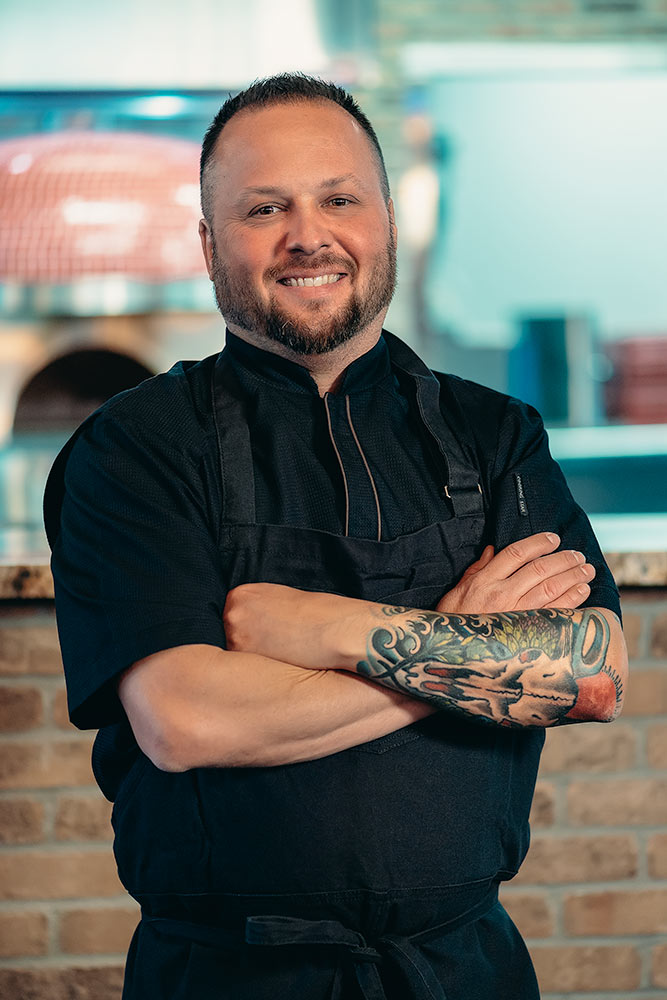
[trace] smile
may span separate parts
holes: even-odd
[[[291,287],[304,287],[317,286],[335,283],[345,276],[339,272],[335,274],[330,274],[318,275],[314,277],[288,277],[279,279],[279,283]]]

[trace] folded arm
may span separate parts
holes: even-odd
[[[393,732],[434,712],[434,707],[345,672],[306,669],[252,653],[232,652],[204,644],[192,644],[164,650],[140,660],[121,676],[118,692],[139,746],[159,769],[181,771],[196,767],[273,766],[327,756]]]
[[[489,551],[441,601],[434,611],[389,606],[327,594],[314,594],[271,585],[247,585],[228,597],[227,630],[235,648],[260,651],[272,648],[278,656],[301,666],[345,670],[440,708],[457,711],[477,720],[522,727],[544,727],[580,721],[611,721],[620,713],[627,676],[627,656],[620,623],[614,613],[602,608],[576,609],[589,592],[583,576],[592,574],[576,553],[555,553],[525,561],[533,546],[544,546],[549,536],[533,536],[495,555]],[[571,585],[558,597],[559,578]],[[554,603],[548,601],[544,587],[554,590]],[[511,610],[502,610],[504,600]]]
[[[173,647],[141,659],[122,675],[117,690],[140,746],[157,767],[175,771],[204,766],[271,766],[323,757],[386,735],[445,707],[500,724],[543,725],[607,716],[618,710],[625,682],[623,642],[615,615],[601,609],[574,610],[587,596],[592,571],[577,553],[555,552],[558,537],[542,535],[525,539],[495,556],[489,548],[433,611],[399,609],[327,594],[314,594],[271,584],[248,584],[231,591],[224,611],[228,650],[204,644]],[[607,687],[604,699],[597,693],[595,676]],[[542,699],[540,685],[551,692]],[[554,670],[554,652],[561,651]],[[502,606],[512,610],[493,613]]]

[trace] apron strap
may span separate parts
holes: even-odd
[[[448,402],[447,411],[452,427],[445,421],[441,408],[441,387],[437,378],[413,350],[388,331],[383,332],[393,366],[409,376],[413,385],[420,418],[436,445],[445,468],[445,492],[452,505],[455,517],[477,516],[485,512],[478,470],[466,455],[463,445],[470,438],[465,417],[454,398]],[[213,370],[211,391],[222,478],[222,523],[242,524],[255,523],[255,489],[250,438],[242,390],[235,375],[227,349],[220,353]]]
[[[387,973],[400,972],[410,984],[410,992],[405,994],[405,1000],[447,1000],[447,996],[433,969],[418,946],[443,937],[455,930],[479,919],[496,905],[499,891],[495,883],[480,901],[456,917],[410,936],[386,934],[368,943],[362,934],[335,920],[311,920],[279,915],[260,915],[247,917],[245,924],[245,945],[262,947],[333,947],[339,954],[330,1000],[342,1000],[345,979],[354,974],[364,1000],[387,1000],[378,966],[385,966]],[[154,926],[160,932],[212,947],[237,951],[243,945],[238,936],[217,927],[166,918],[143,917],[145,922]]]
[[[222,523],[246,524],[255,522],[255,487],[249,431],[242,390],[235,375],[226,348],[220,354],[213,369],[211,386],[214,420],[218,445],[222,482]]]
[[[447,407],[448,416],[452,423],[451,428],[443,417],[441,405],[441,386],[435,375],[409,346],[387,331],[382,332],[387,343],[393,365],[411,377],[415,383],[417,404],[422,421],[436,443],[446,470],[445,492],[451,503],[456,517],[474,516],[485,513],[479,471],[466,455],[463,444],[468,442],[470,436],[465,417],[456,401],[450,400]]]

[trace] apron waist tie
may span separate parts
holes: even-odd
[[[365,1000],[386,1000],[386,995],[378,969],[380,965],[402,972],[411,986],[410,994],[403,994],[407,1000],[448,1000],[445,991],[435,976],[432,968],[417,946],[440,938],[486,914],[497,902],[497,885],[484,898],[463,913],[447,921],[410,936],[386,934],[368,943],[362,934],[335,920],[313,920],[277,915],[259,915],[246,918],[244,943],[251,946],[268,947],[297,946],[332,946],[338,950],[341,960],[337,965],[330,1000],[341,1000],[345,975],[354,974]],[[143,917],[145,922],[155,926],[156,930],[208,946],[238,951],[243,943],[237,935],[214,926],[160,917]]]

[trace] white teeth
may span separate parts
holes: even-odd
[[[319,275],[313,278],[294,278],[292,277],[281,279],[284,284],[291,287],[302,287],[319,286],[325,284],[331,284],[336,282],[343,276],[337,272],[336,274]]]

